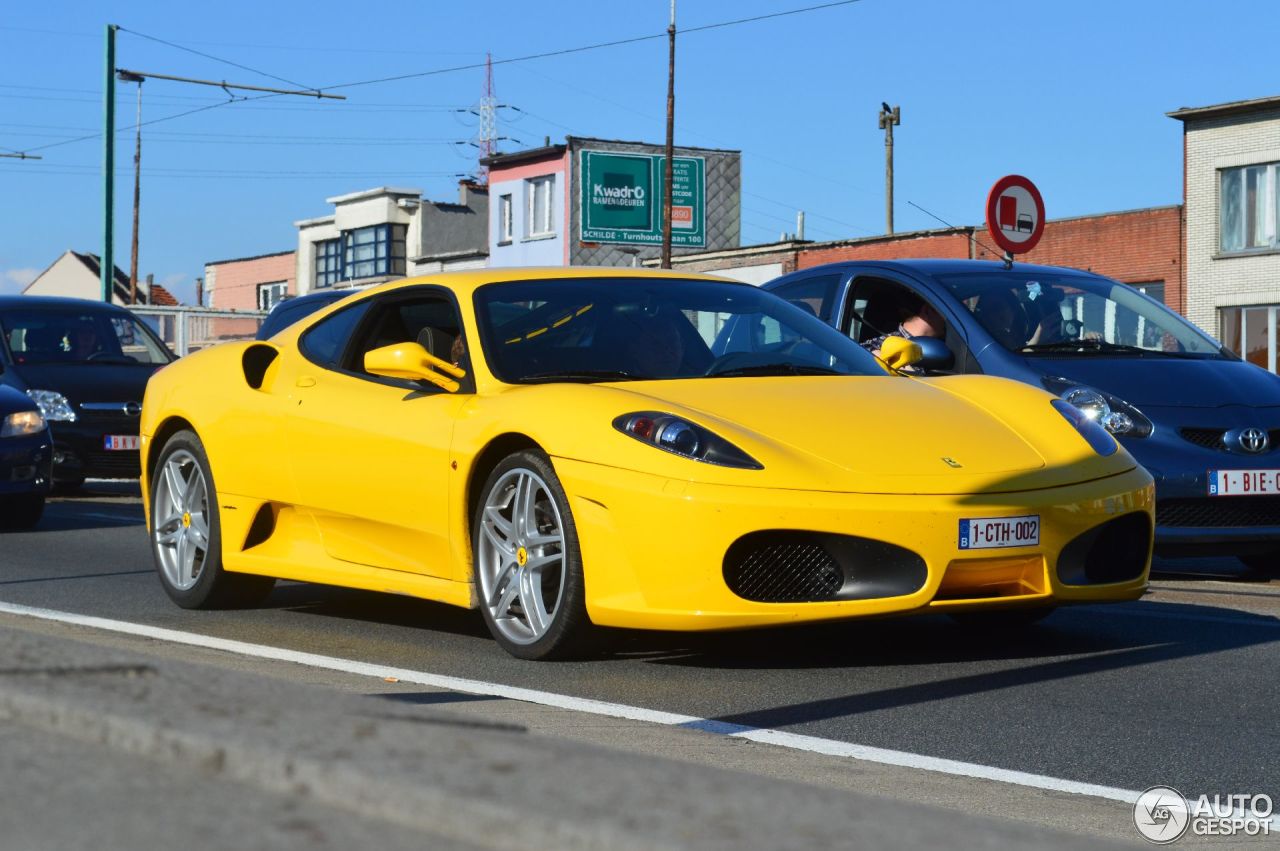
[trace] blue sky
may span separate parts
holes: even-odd
[[[955,224],[980,223],[987,188],[1001,175],[1018,171],[1039,183],[1051,218],[1178,203],[1182,192],[1181,125],[1164,114],[1176,108],[1280,94],[1280,82],[1264,78],[1280,28],[1273,2],[1168,0],[965,3],[942,0],[864,0],[850,5],[689,34],[678,41],[677,143],[743,150],[743,244],[774,241],[805,209],[809,239],[847,238],[884,232],[883,137],[875,122],[881,100],[902,106],[903,124],[895,130],[897,231],[940,226],[910,201]],[[275,86],[279,81],[143,38],[152,36],[311,87],[358,81],[498,60],[665,31],[668,0],[369,4],[222,1],[217,4],[72,1],[8,5],[0,28],[0,149],[40,151],[43,161],[0,160],[0,292],[15,291],[67,249],[98,252],[101,238],[101,140],[69,141],[100,131],[104,24],[120,24],[116,65],[148,72]],[[467,70],[341,90],[346,102],[285,97],[223,105],[144,128],[140,267],[189,300],[206,261],[292,249],[296,243],[295,220],[326,214],[328,196],[383,185],[420,187],[433,200],[455,198],[457,175],[474,169],[474,118],[467,110],[482,95],[483,71]],[[507,151],[573,135],[663,141],[667,42],[658,40],[494,67],[500,103],[500,131]],[[820,0],[678,0],[678,24],[691,27],[812,5]],[[143,85],[143,121],[227,100],[218,89],[152,80]],[[133,130],[117,134],[116,259],[128,267]],[[133,125],[136,86],[118,83],[118,128]]]

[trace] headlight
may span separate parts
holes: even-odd
[[[46,425],[45,419],[42,414],[36,411],[21,411],[7,416],[0,423],[0,438],[24,436],[37,433],[45,429]]]
[[[38,406],[45,419],[49,421],[62,421],[73,422],[77,420],[77,415],[68,400],[61,394],[54,391],[44,390],[26,390],[27,394]]]
[[[1153,430],[1153,423],[1135,407],[1119,398],[1090,387],[1063,378],[1047,377],[1041,380],[1046,389],[1060,396],[1062,400],[1073,406],[1113,435],[1140,438],[1149,436]]]
[[[763,469],[762,465],[737,447],[706,429],[682,418],[658,412],[638,412],[619,416],[613,422],[613,426],[621,432],[642,442],[689,459],[722,466],[750,469]]]
[[[1061,399],[1053,399],[1051,405],[1070,422],[1095,451],[1102,456],[1109,456],[1115,453],[1118,447],[1117,441],[1101,426],[1083,410]]]

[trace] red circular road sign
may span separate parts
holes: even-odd
[[[1029,252],[1037,244],[1043,234],[1045,223],[1045,208],[1040,192],[1030,180],[1020,175],[1007,175],[996,182],[989,192],[986,208],[986,225],[991,238],[1000,248],[1012,254]]]

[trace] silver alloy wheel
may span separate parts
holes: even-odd
[[[185,591],[191,589],[199,579],[208,557],[209,539],[209,495],[205,477],[194,455],[185,450],[178,450],[169,456],[155,475],[153,509],[153,544],[166,581],[176,590]]]
[[[488,492],[482,509],[477,562],[481,598],[497,630],[507,639],[517,644],[532,644],[547,633],[561,604],[567,568],[561,515],[548,485],[536,472],[527,468],[516,468],[503,475]]]

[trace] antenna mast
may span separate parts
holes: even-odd
[[[494,91],[491,54],[487,53],[484,92],[478,107],[479,121],[478,145],[480,158],[479,175],[482,185],[488,185],[489,168],[483,161],[493,155],[496,149],[495,143],[497,139],[496,98]]]

